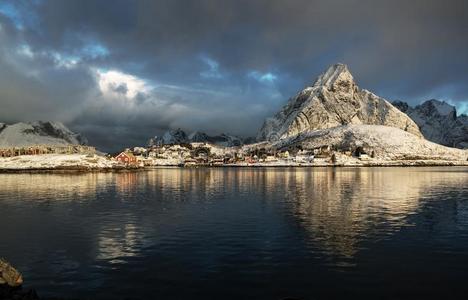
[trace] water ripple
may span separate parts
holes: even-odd
[[[0,225],[1,231],[0,256],[5,256],[23,271],[27,283],[52,296],[63,295],[87,298],[91,296],[106,299],[141,298],[148,294],[165,299],[222,298],[229,299],[277,299],[291,295],[301,298],[327,298],[343,295],[376,295],[383,290],[394,296],[413,290],[420,295],[437,295],[449,288],[455,291],[467,291],[464,282],[468,268],[468,168],[332,168],[299,169],[287,168],[215,169],[162,169],[147,172],[67,175],[40,174],[22,174],[0,175]],[[432,283],[437,276],[438,284]]]

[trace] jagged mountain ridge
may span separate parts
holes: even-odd
[[[212,136],[207,135],[207,134],[202,132],[196,131],[189,135],[189,138],[190,142],[201,142],[214,144],[223,146],[228,147],[236,146],[240,146],[243,144],[243,140],[240,137],[234,136],[227,134],[223,134]]]
[[[356,84],[346,65],[342,64],[335,64],[319,77],[312,86],[307,87],[289,100],[282,110],[273,117],[266,120],[257,136],[258,141],[268,140],[274,141],[291,137],[305,132],[352,124],[384,125],[399,128],[420,137],[422,136],[416,123],[386,100],[364,89],[360,89]]]
[[[55,145],[55,146],[72,144],[77,145],[86,145],[88,140],[79,134],[73,132],[60,122],[52,122],[36,121],[25,123],[21,122],[9,125],[8,124],[0,123],[0,147],[26,147],[36,145]]]
[[[446,146],[460,148],[464,149],[468,148],[468,116],[464,115],[457,116],[457,112],[455,107],[445,102],[434,99],[430,99],[417,106],[413,107],[402,101],[394,101],[392,104],[413,119],[426,139]]]
[[[166,131],[163,135],[152,138],[148,143],[148,146],[159,145],[181,144],[198,142],[203,143],[208,143],[222,146],[227,147],[240,146],[244,144],[242,138],[224,133],[219,135],[211,136],[203,132],[196,131],[188,135],[181,129],[179,127],[178,129],[170,130]]]

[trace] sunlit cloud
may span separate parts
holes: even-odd
[[[145,94],[149,93],[152,88],[150,84],[144,80],[136,76],[125,73],[120,71],[114,70],[103,70],[99,69],[95,72],[97,73],[98,83],[101,92],[105,95],[121,96],[122,95],[128,98],[134,98],[138,95]]]

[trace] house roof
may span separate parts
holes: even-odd
[[[117,156],[117,157],[123,154],[130,158],[134,158],[136,157],[132,154],[134,153],[128,152],[124,152],[126,151],[122,152],[118,155]]]

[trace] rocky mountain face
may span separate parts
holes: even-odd
[[[162,136],[156,136],[149,141],[148,146],[159,145],[181,144],[188,143],[196,142],[203,143],[208,143],[228,147],[239,146],[243,145],[243,140],[239,137],[226,134],[211,136],[203,132],[196,131],[188,135],[181,129],[177,129],[173,130],[166,131]]]
[[[180,129],[171,130],[167,131],[161,136],[156,136],[151,140],[150,141],[150,145],[153,140],[153,143],[158,144],[179,144],[188,143],[190,142],[187,135],[184,131],[179,128]]]
[[[38,121],[26,123],[21,122],[9,125],[0,122],[0,147],[26,147],[34,145],[66,145],[70,144],[81,145],[87,144],[87,140],[79,134],[75,133],[70,130],[63,124],[59,122],[47,122]]]
[[[312,86],[307,87],[289,100],[282,110],[273,117],[266,120],[257,136],[257,141],[275,141],[287,138],[310,131],[354,124],[384,125],[398,128],[420,137],[423,136],[415,122],[384,99],[364,89],[360,89],[356,84],[346,65],[337,64],[332,66],[316,80]]]
[[[420,129],[425,138],[436,143],[451,147],[461,148],[464,149],[468,148],[468,116],[464,115],[457,116],[456,108],[448,103],[433,99],[411,108],[406,102],[398,101],[394,101],[392,104],[413,119]]]
[[[203,132],[195,131],[189,135],[189,138],[191,142],[199,142],[203,143],[208,142],[211,138],[211,137],[207,135],[207,134]]]
[[[243,144],[243,140],[240,138],[236,136],[229,135],[224,133],[220,135],[210,136],[205,133],[197,131],[189,135],[189,138],[190,142],[198,142],[209,143],[227,147],[237,146],[241,146]]]

